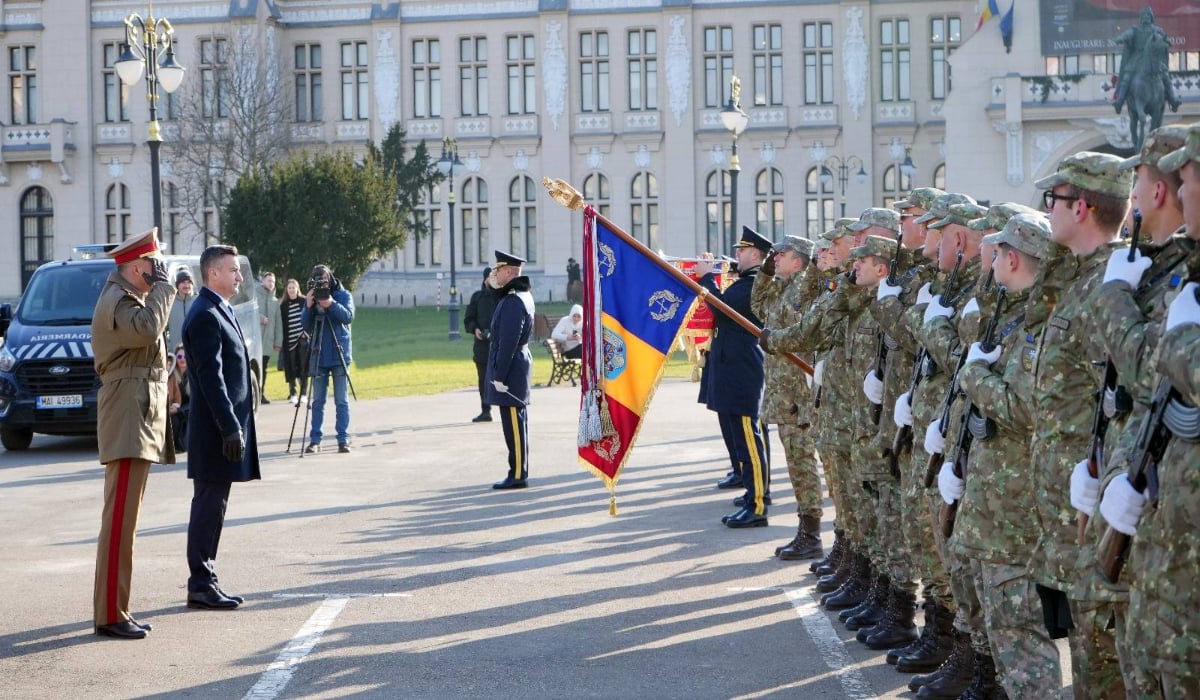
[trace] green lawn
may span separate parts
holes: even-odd
[[[432,394],[476,385],[475,368],[471,358],[472,340],[464,333],[459,341],[448,341],[448,315],[446,309],[437,310],[431,307],[395,309],[358,307],[352,328],[353,348],[352,380],[359,399]],[[543,384],[549,379],[551,367],[548,356],[540,344],[530,343],[534,359],[534,384]],[[287,388],[282,372],[274,370],[275,358],[272,358],[272,367],[268,375],[267,396],[273,400],[287,398]],[[683,352],[672,353],[667,369],[666,376],[687,377],[691,372]],[[537,312],[558,317],[568,312],[568,303],[538,304]]]

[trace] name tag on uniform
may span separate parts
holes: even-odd
[[[1069,330],[1071,323],[1069,319],[1056,316],[1050,319],[1049,324],[1053,327],[1063,331]]]

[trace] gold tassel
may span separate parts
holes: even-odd
[[[610,516],[616,516],[618,512],[615,495],[615,484],[610,490],[610,499],[609,512]]]
[[[617,432],[613,424],[611,414],[606,400],[602,396],[600,400],[600,417],[601,429],[603,436],[608,437],[616,434]]]

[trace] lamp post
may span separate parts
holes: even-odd
[[[145,68],[147,85],[147,100],[149,108],[148,143],[150,152],[151,180],[154,225],[162,235],[162,209],[159,149],[162,139],[160,126],[157,119],[157,105],[160,85],[168,93],[174,92],[182,82],[185,70],[176,60],[173,48],[173,27],[165,17],[154,18],[151,6],[145,18],[134,12],[124,20],[126,27],[126,41],[120,45],[121,56],[114,63],[121,82],[130,87],[137,83]]]
[[[735,236],[739,236],[737,224],[737,184],[740,171],[740,164],[737,151],[737,144],[738,138],[748,125],[749,117],[740,107],[740,80],[735,75],[731,75],[730,83],[731,87],[730,98],[725,107],[720,110],[720,117],[723,125],[732,135],[732,148],[729,169],[731,193],[730,212],[730,228]],[[723,235],[722,250],[727,250],[728,244]]]
[[[865,183],[867,176],[863,161],[859,157],[852,155],[844,159],[836,155],[831,155],[822,161],[819,177],[822,184],[826,186],[830,185],[836,176],[838,184],[838,190],[840,199],[841,217],[846,217],[846,190],[850,171],[857,166],[858,170],[855,174],[856,181],[860,184]]]
[[[462,167],[463,163],[459,158],[456,140],[451,137],[444,137],[441,156],[437,162],[438,170],[447,177],[449,184],[448,202],[449,206],[450,271],[449,302],[448,306],[449,326],[448,339],[453,341],[460,339],[458,291],[456,284],[456,252],[454,208],[455,204],[454,179],[456,170]]]

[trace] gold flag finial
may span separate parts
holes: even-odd
[[[550,196],[563,206],[575,211],[579,211],[583,209],[585,205],[582,194],[562,179],[544,177],[542,183]]]

